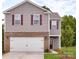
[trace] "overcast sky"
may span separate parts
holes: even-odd
[[[67,15],[71,15],[75,16],[76,8],[76,1],[74,0],[30,0],[40,5],[41,6],[45,5],[50,8],[53,12],[57,12],[61,15],[59,16]],[[3,0],[2,2],[0,1],[1,4],[3,2],[2,6],[2,10],[4,10],[19,3],[24,0]]]

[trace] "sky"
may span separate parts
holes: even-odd
[[[45,5],[46,6],[50,8],[53,12],[58,12],[60,16],[69,15],[73,15],[75,18],[76,14],[76,1],[74,0],[30,0],[41,6]],[[0,3],[1,5],[2,3],[2,9],[0,9],[2,11],[7,9],[23,1],[24,0],[18,0],[20,1],[16,0],[1,0]]]

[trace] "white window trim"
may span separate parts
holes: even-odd
[[[21,14],[14,14],[15,18],[14,16],[14,20],[21,20]]]
[[[21,23],[21,14],[14,14],[14,22],[16,25],[20,25]],[[18,22],[19,23],[16,22],[17,20]]]
[[[40,18],[40,14],[33,14],[33,23],[36,24],[40,24]],[[34,23],[35,20],[38,20],[39,22],[38,23]],[[38,16],[37,18],[35,17]]]
[[[52,20],[52,26],[56,26],[57,25],[57,21]]]
[[[33,14],[33,20],[40,20],[40,14]],[[36,19],[35,16],[39,16],[39,19]]]

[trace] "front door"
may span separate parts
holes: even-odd
[[[50,49],[53,49],[54,46],[52,45],[54,45],[53,42],[54,44],[53,39],[52,37],[50,40]]]

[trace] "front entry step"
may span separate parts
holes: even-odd
[[[54,54],[58,54],[59,53],[53,50],[50,51]]]

